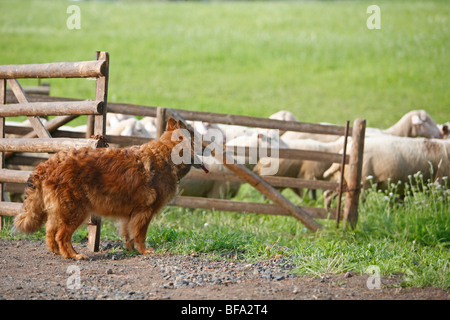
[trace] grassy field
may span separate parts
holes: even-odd
[[[388,127],[411,109],[426,108],[439,124],[449,119],[450,92],[448,88],[450,63],[449,58],[450,38],[449,27],[450,5],[445,1],[378,1],[381,11],[381,30],[370,30],[366,28],[367,8],[373,2],[361,1],[299,2],[218,2],[170,3],[133,1],[115,2],[18,1],[0,0],[0,64],[36,63],[54,61],[73,61],[94,59],[96,50],[108,51],[111,56],[110,101],[263,116],[267,116],[281,109],[292,110],[302,121],[340,123],[360,117],[367,119],[369,126]],[[58,96],[93,97],[92,83],[85,80],[52,80],[52,94]],[[66,23],[68,18],[67,7],[72,4],[79,6],[81,13],[81,29],[68,30]]]
[[[361,1],[299,2],[216,2],[171,3],[131,1],[107,2],[23,1],[0,0],[0,64],[39,63],[53,61],[94,60],[96,50],[107,50],[111,56],[109,96],[110,101],[249,115],[266,116],[281,109],[293,111],[301,121],[341,123],[359,117],[366,118],[369,126],[388,127],[411,109],[425,108],[438,123],[449,121],[450,45],[449,21],[450,5],[445,1],[376,1],[381,9],[381,30],[367,30],[367,7],[373,2]],[[245,259],[249,261],[282,256],[290,258],[298,273],[318,276],[349,271],[366,273],[369,265],[378,265],[383,276],[402,275],[407,286],[435,286],[448,289],[450,285],[449,259],[450,239],[449,192],[431,184],[425,193],[414,189],[402,205],[393,203],[390,193],[367,192],[367,202],[361,203],[358,228],[350,233],[336,230],[331,222],[321,221],[327,226],[323,232],[313,236],[294,218],[173,208],[166,208],[149,228],[147,242],[158,251],[182,254],[196,253],[214,259]],[[93,98],[94,85],[91,80],[50,80],[52,95]],[[66,25],[68,6],[74,4],[81,8],[81,30],[69,30]],[[246,184],[238,195],[239,200],[266,201]],[[103,239],[118,239],[117,231],[112,223],[106,221],[102,234]],[[86,237],[86,228],[75,234],[76,242]],[[0,236],[7,238],[15,237],[6,226]],[[284,191],[285,195],[300,203],[290,191]],[[42,239],[43,231],[29,237]]]

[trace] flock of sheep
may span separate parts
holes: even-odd
[[[386,189],[389,183],[408,182],[413,175],[420,171],[423,176],[424,180],[441,181],[450,175],[450,137],[448,133],[449,123],[442,125],[437,125],[430,115],[424,110],[414,110],[406,114],[396,123],[387,129],[366,128],[364,148],[362,176],[364,189],[376,182],[378,189]],[[332,180],[339,181],[341,166],[330,162],[323,162],[302,160],[262,158],[245,164],[248,168],[259,174],[264,175],[264,168],[271,165],[270,161],[279,161],[276,176],[291,177],[313,180]],[[277,137],[280,148],[284,148],[341,153],[343,144],[343,137],[331,135],[315,134],[287,131]],[[146,117],[139,120],[132,116],[117,114],[107,114],[107,135],[136,136],[140,137],[155,138],[156,134],[156,118]],[[215,198],[230,198],[236,195],[240,187],[239,182],[197,180],[185,179],[180,182],[180,194],[187,196],[197,196]],[[194,121],[192,125],[200,134],[206,134],[211,127],[224,133],[224,145],[229,146],[253,146],[257,141],[259,133],[258,129],[230,125],[210,124]],[[293,114],[287,111],[280,111],[269,117],[273,119],[293,121],[299,121]],[[213,161],[208,161],[208,167],[211,172],[229,172],[226,167]],[[64,130],[86,131],[85,126],[75,128],[67,127],[60,128]],[[231,131],[233,139],[227,139]],[[351,137],[349,137],[348,149],[351,145]],[[301,195],[302,190],[293,190]]]
[[[425,110],[414,110],[404,115],[397,123],[385,130],[367,127],[365,136],[362,173],[363,188],[367,188],[376,182],[378,189],[384,190],[388,188],[389,183],[410,182],[410,177],[420,171],[424,180],[441,181],[443,177],[450,177],[450,140],[448,134],[448,124],[438,125]],[[281,159],[278,175],[310,179],[339,181],[341,165],[321,162]],[[332,152],[342,152],[342,137],[317,135],[312,136],[302,133],[287,132],[280,137],[289,147],[294,148]],[[344,170],[344,179],[348,179],[348,170]],[[350,138],[347,148],[347,155],[352,143]],[[258,172],[259,163],[254,170]]]
[[[413,110],[405,115],[388,129],[366,128],[364,147],[362,179],[364,188],[369,187],[371,183],[376,183],[379,189],[386,189],[389,183],[408,182],[415,173],[421,172],[424,180],[442,181],[442,178],[450,176],[450,137],[448,133],[448,124],[438,125],[425,110]],[[330,162],[323,162],[304,160],[262,158],[252,162],[247,159],[246,166],[259,174],[264,174],[264,168],[271,165],[270,161],[279,161],[276,176],[293,177],[312,180],[332,180],[339,181],[341,166]],[[343,137],[331,135],[315,134],[288,131],[278,136],[280,148],[286,148],[341,153],[343,144]],[[240,187],[239,182],[194,180],[184,179],[180,184],[180,194],[187,196],[198,196],[214,198],[230,198],[236,195]],[[258,129],[238,126],[202,123],[194,121],[190,123],[202,134],[206,134],[211,127],[224,133],[224,142],[226,146],[253,146],[257,143]],[[145,118],[138,120],[133,117],[126,117],[119,115],[111,115],[108,121],[108,134],[133,135],[148,137],[154,137],[156,130],[155,118]],[[270,116],[271,119],[294,121],[299,121],[291,112],[281,111]],[[229,172],[225,166],[210,161],[208,166],[211,172]],[[231,131],[233,139],[227,139]],[[351,138],[349,137],[348,149],[351,145]],[[345,169],[343,178],[347,178],[345,174],[349,171]],[[302,190],[295,190],[300,196]]]

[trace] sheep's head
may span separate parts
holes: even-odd
[[[414,137],[437,138],[442,138],[442,134],[439,128],[435,122],[427,112],[423,110],[419,110],[411,112],[411,118],[410,116],[411,124],[411,128],[408,136]]]

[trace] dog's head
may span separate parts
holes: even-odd
[[[209,171],[197,155],[202,153],[204,149],[201,139],[201,136],[195,134],[194,130],[186,125],[183,121],[172,119],[174,118],[169,118],[167,125],[165,134],[160,139],[170,139],[171,143],[174,144],[172,151],[172,161],[179,167],[182,173],[187,174],[192,164],[195,168],[203,169],[207,174]]]

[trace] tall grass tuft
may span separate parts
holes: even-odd
[[[391,183],[387,191],[378,191],[375,184],[362,196],[366,199],[361,205],[361,218],[358,223],[358,232],[364,235],[368,235],[372,238],[376,237],[390,239],[394,241],[414,241],[418,244],[428,246],[442,246],[446,248],[450,248],[450,225],[449,204],[450,194],[447,183],[448,179],[444,178],[442,183],[427,181],[423,181],[423,176],[419,173],[409,178],[409,182],[399,189],[401,182],[395,184]],[[398,189],[405,191],[400,193]]]

